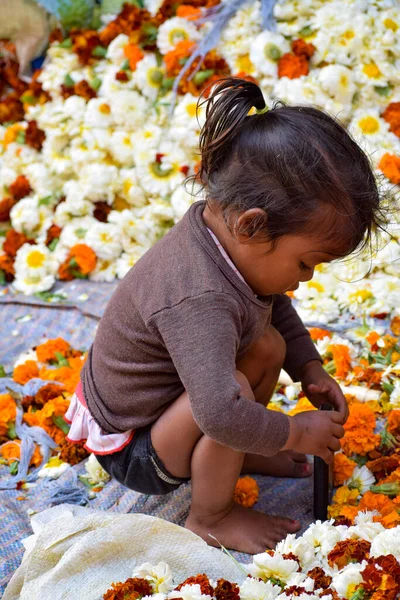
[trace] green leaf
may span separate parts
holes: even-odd
[[[3,365],[0,365],[0,378],[6,377],[7,375]]]
[[[208,79],[215,73],[215,69],[206,69],[208,70],[201,71],[197,73],[196,74],[193,79],[194,82],[197,86],[202,84],[203,83]]]
[[[387,86],[382,86],[384,87],[378,86],[374,86],[374,90],[381,96],[385,97],[389,96],[393,88],[393,86],[389,85]]]
[[[83,228],[79,228],[75,230],[74,231],[75,235],[80,239],[83,239],[85,236],[88,230]]]
[[[57,351],[56,353],[55,351],[55,356],[57,360],[58,365],[61,366],[69,366],[69,364],[68,360],[64,357],[62,353]]]
[[[24,131],[18,131],[18,132],[15,139],[16,143],[20,144],[24,144],[25,142],[26,136],[26,132]]]
[[[301,37],[308,37],[313,34],[313,31],[310,25],[307,25],[300,30],[299,33]]]
[[[352,461],[353,459],[359,467],[365,466],[368,461],[368,457],[364,456],[356,455],[352,457]]]
[[[70,267],[79,267],[78,262],[77,262],[75,257],[72,257],[69,262],[68,265]]]
[[[65,295],[61,294],[53,293],[49,291],[44,291],[42,292],[38,292],[33,295],[37,297],[44,301],[49,302],[65,302],[67,301],[67,297]]]
[[[39,206],[43,205],[47,205],[46,206],[50,205],[52,200],[53,200],[53,196],[51,195],[47,196],[46,196],[39,199],[38,204]]]
[[[9,471],[11,475],[15,475],[18,473],[19,461],[16,460],[11,463],[9,467]]]
[[[95,4],[94,0],[58,0],[57,4],[58,6],[58,16],[64,28],[68,31],[74,28],[83,28],[88,27],[92,19],[94,6]]]
[[[144,40],[147,44],[155,42],[157,39],[158,32],[158,28],[150,23],[143,23],[141,27],[141,30],[146,37],[146,39]]]
[[[17,438],[17,435],[15,427],[15,422],[13,421],[9,421],[8,423],[7,432],[7,436],[11,439],[13,440]]]
[[[96,46],[92,52],[92,56],[100,58],[104,58],[105,57],[107,53],[107,49],[102,46],[98,45],[99,46]]]
[[[382,389],[388,394],[390,395],[393,391],[395,386],[393,384],[387,383],[383,383],[382,385]]]
[[[125,59],[120,68],[120,69],[125,71],[130,70],[130,66],[129,61],[128,59]]]
[[[102,81],[100,78],[96,77],[91,81],[91,84],[90,84],[93,90],[98,91],[102,83]]]
[[[53,238],[49,244],[48,247],[50,251],[54,251],[58,244],[60,238]]]
[[[35,96],[32,95],[32,92],[28,91],[21,95],[20,99],[23,103],[27,104],[32,105],[36,104],[36,100]]]
[[[63,431],[63,432],[66,436],[69,433],[70,427],[65,421],[62,416],[58,415],[59,416],[52,415],[52,422]]]
[[[164,78],[163,82],[161,87],[166,90],[168,90],[172,89],[175,79],[174,77],[170,77],[168,78]]]
[[[0,285],[2,285],[6,284],[6,276],[4,270],[0,270]]]
[[[68,37],[69,38],[64,39],[63,41],[59,43],[59,47],[67,49],[68,48],[72,48],[73,44],[72,39]]]
[[[73,277],[77,279],[87,279],[88,277],[88,276],[83,274],[79,271],[75,269],[70,269],[70,272]]]
[[[75,83],[71,76],[67,73],[64,78],[64,85],[67,87],[72,87],[76,84]]]

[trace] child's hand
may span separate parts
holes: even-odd
[[[341,415],[343,424],[347,421],[349,413],[347,402],[338,384],[324,369],[319,361],[310,361],[304,365],[301,375],[302,388],[307,397],[317,409],[323,402],[331,404]]]
[[[286,444],[282,450],[292,449],[305,454],[310,454],[321,457],[329,465],[333,460],[334,452],[340,449],[340,439],[344,434],[344,429],[342,425],[342,416],[336,411],[307,411],[290,418],[290,433]]]

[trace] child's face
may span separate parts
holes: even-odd
[[[271,243],[255,242],[235,244],[231,251],[232,258],[242,275],[255,293],[262,296],[283,293],[297,289],[300,283],[311,280],[314,274],[315,267],[319,264],[331,261],[344,254],[343,249],[332,243],[323,243],[320,237],[315,237],[308,235],[288,235],[278,239],[275,247],[271,252]]]

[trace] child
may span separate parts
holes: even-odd
[[[134,490],[149,494],[166,494],[191,479],[192,500],[186,526],[212,544],[217,544],[210,534],[226,547],[249,553],[260,553],[300,527],[300,523],[283,517],[274,517],[236,505],[232,496],[240,473],[263,473],[301,477],[312,473],[304,454],[320,456],[329,464],[339,448],[348,409],[338,384],[325,372],[311,339],[285,293],[312,278],[316,265],[347,255],[371,237],[371,231],[378,223],[379,195],[367,157],[336,121],[314,108],[277,106],[267,111],[259,86],[246,80],[227,78],[216,84],[208,101],[205,124],[200,134],[201,166],[198,177],[204,186],[207,200],[194,203],[179,223],[138,261],[121,283],[107,306],[82,373],[80,384],[67,415],[71,426],[69,440],[87,439],[86,447],[94,452],[102,466],[121,483]],[[330,412],[310,411],[292,417],[266,409],[282,367],[300,383],[314,406],[328,400],[336,409]]]

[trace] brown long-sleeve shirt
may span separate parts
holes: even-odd
[[[101,320],[82,375],[83,391],[90,411],[97,422],[107,432],[119,432],[142,427],[155,421],[162,413],[184,390],[188,392],[195,421],[203,432],[211,438],[238,451],[272,455],[285,445],[289,432],[288,417],[245,398],[235,378],[235,363],[264,332],[271,322],[281,333],[287,344],[286,370],[295,380],[302,365],[319,357],[310,337],[286,295],[257,298],[246,284],[237,275],[221,254],[211,237],[202,218],[205,202],[196,202],[179,223],[138,261],[122,281],[111,299]]]

